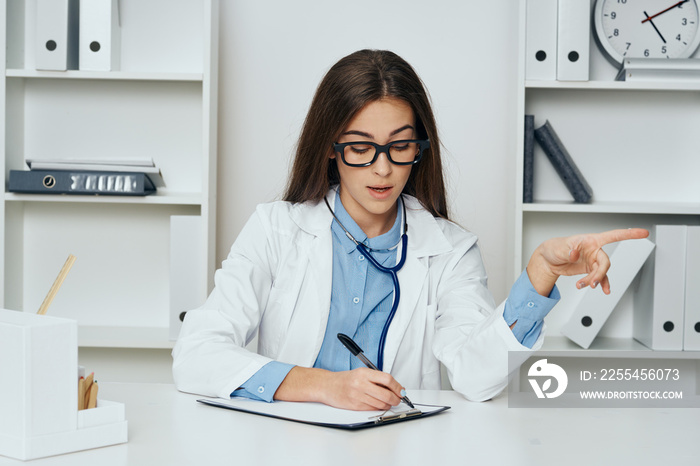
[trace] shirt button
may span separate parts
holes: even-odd
[[[527,306],[530,308],[534,307],[534,302],[528,302]]]
[[[265,389],[264,386],[259,386],[257,390],[259,394],[260,393],[264,393]]]
[[[359,297],[354,297],[353,299],[353,303],[358,304],[360,301]]]
[[[363,261],[365,259],[363,255],[360,255],[359,258],[360,261]]]

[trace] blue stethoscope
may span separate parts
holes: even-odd
[[[356,249],[368,259],[376,269],[382,272],[390,274],[393,282],[394,290],[394,297],[393,304],[381,334],[379,342],[377,361],[377,367],[381,372],[383,369],[383,356],[385,343],[389,328],[398,307],[400,296],[400,288],[397,273],[403,267],[406,258],[407,242],[407,232],[408,228],[407,224],[405,203],[402,198],[401,204],[403,211],[404,231],[401,237],[401,243],[402,247],[400,261],[393,267],[386,267],[380,264],[370,253],[371,248],[368,249],[363,243],[357,241],[354,237],[341,223],[333,211],[327,199],[324,196],[324,200],[330,212],[338,224],[344,231],[347,237],[356,245]]]

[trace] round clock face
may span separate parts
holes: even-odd
[[[594,24],[598,43],[609,58],[619,64],[626,58],[686,58],[692,55],[700,42],[700,33],[698,21],[698,8],[695,0],[597,0],[594,13]]]

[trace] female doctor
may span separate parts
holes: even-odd
[[[410,65],[392,52],[363,50],[347,56],[334,65],[320,83],[303,126],[284,200],[260,205],[244,227],[215,278],[215,289],[201,308],[188,312],[173,353],[173,376],[178,390],[218,397],[242,396],[262,400],[315,401],[338,407],[359,410],[387,409],[398,404],[409,389],[440,389],[440,362],[446,367],[452,387],[470,400],[486,400],[498,394],[508,383],[507,351],[541,347],[544,331],[543,319],[560,297],[554,283],[560,275],[585,274],[576,286],[600,286],[605,294],[611,292],[606,273],[611,263],[600,247],[606,243],[648,236],[646,230],[634,229],[550,239],[537,248],[506,301],[497,306],[487,288],[487,279],[475,236],[449,220],[440,154],[440,143],[433,113],[423,84]],[[337,333],[349,335],[381,371],[368,369],[339,342]],[[258,331],[258,353],[244,349]]]

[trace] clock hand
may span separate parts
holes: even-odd
[[[666,43],[665,39],[664,38],[660,32],[651,20],[651,17],[649,17],[645,10],[644,12],[645,16],[647,16],[647,20],[649,20],[649,22],[653,27],[664,43]]]
[[[682,4],[687,2],[689,0],[683,0],[667,8],[666,9],[651,16],[648,16],[645,11],[645,15],[648,17],[646,19],[642,20],[642,24],[648,21],[651,22],[651,18],[652,19],[668,11],[681,5]]]

